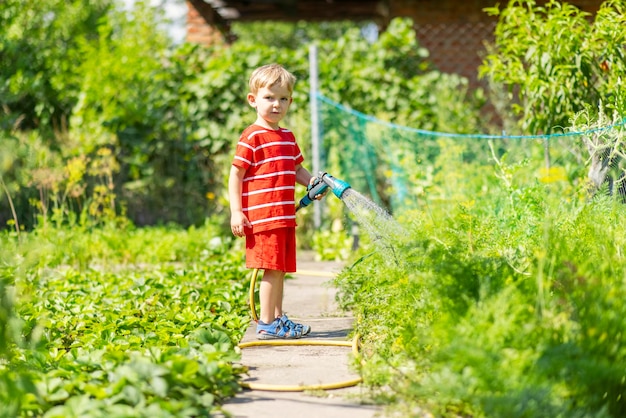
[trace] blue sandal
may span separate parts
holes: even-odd
[[[281,318],[276,318],[271,324],[267,324],[259,320],[257,326],[257,338],[262,340],[275,339],[296,339],[301,338],[302,332],[294,328],[291,328],[284,323]]]
[[[297,323],[294,322],[288,318],[286,314],[283,314],[281,318],[280,318],[283,323],[291,329],[293,329],[301,333],[302,337],[310,333],[311,329],[312,328],[308,325]]]

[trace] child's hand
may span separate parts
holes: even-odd
[[[244,227],[251,227],[251,224],[243,212],[242,210],[238,212],[233,212],[231,216],[231,230],[233,234],[238,237],[242,237],[245,236]]]
[[[313,187],[313,185],[317,182],[318,178],[316,176],[312,176],[310,180],[309,181],[309,185],[307,189],[308,190]],[[323,198],[326,194],[328,192],[328,188],[326,188],[323,193],[315,195],[314,199],[317,200],[319,200]]]

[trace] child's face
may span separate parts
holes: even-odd
[[[249,93],[248,98],[249,104],[257,110],[257,124],[265,122],[267,126],[273,129],[278,129],[279,123],[285,116],[292,102],[291,94],[286,86],[275,85],[270,87],[263,87],[258,90],[256,94]]]

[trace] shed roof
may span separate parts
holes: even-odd
[[[387,22],[389,13],[386,0],[188,0],[195,7],[208,23],[215,24],[221,31],[228,31],[231,22],[236,21],[246,22],[255,21],[339,21],[343,20],[362,21],[373,21],[383,25]]]

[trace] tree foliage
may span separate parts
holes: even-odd
[[[501,111],[511,112],[516,116],[523,131],[531,133],[549,133],[557,127],[569,126],[570,119],[577,113],[590,107],[597,110],[599,103],[623,115],[626,111],[626,105],[623,81],[626,76],[626,54],[624,47],[626,36],[623,29],[626,22],[626,11],[623,1],[605,1],[594,18],[568,2],[549,1],[545,6],[538,6],[534,0],[514,0],[501,10],[498,6],[486,9],[488,13],[498,17],[494,42],[480,70],[481,75],[508,92],[505,102],[512,103]]]
[[[94,38],[99,21],[105,16],[111,5],[111,1],[77,0],[70,1],[52,0],[43,2],[34,0],[5,0],[0,5],[0,89],[0,126],[5,129],[17,126],[23,129],[37,128],[54,145],[53,130],[61,130],[67,126],[67,120],[75,103],[80,80],[73,67],[82,59],[77,53],[77,43],[86,38]]]
[[[98,7],[95,3],[60,4],[55,14],[46,14],[53,7],[33,10],[60,26],[61,12],[81,5],[86,9],[63,24],[75,28],[63,51],[54,51],[47,63],[64,69],[54,78],[56,89],[47,92],[44,102],[52,104],[50,113],[62,115],[64,129],[56,129],[43,143],[35,139],[44,134],[37,123],[25,123],[41,104],[30,106],[23,97],[21,107],[5,105],[5,142],[13,145],[3,150],[5,165],[2,172],[9,193],[13,195],[21,225],[31,226],[53,216],[60,222],[125,214],[139,225],[173,221],[186,225],[202,223],[206,215],[223,213],[226,209],[224,185],[233,145],[242,129],[253,120],[252,110],[245,101],[248,74],[256,67],[269,62],[281,62],[298,77],[292,110],[286,124],[295,131],[304,149],[308,149],[309,125],[308,42],[315,38],[319,44],[321,89],[325,94],[362,111],[401,122],[436,128],[470,125],[473,106],[459,106],[464,100],[463,80],[448,78],[430,70],[426,51],[418,46],[410,21],[396,20],[378,39],[365,38],[361,26],[345,23],[324,25],[283,25],[283,30],[271,34],[273,41],[264,43],[240,29],[240,40],[231,45],[194,46],[187,44],[173,47],[159,28],[163,18],[158,11],[139,2],[132,14]],[[30,144],[40,144],[40,159],[31,154],[17,165],[14,149],[29,149]],[[3,9],[6,15],[17,23],[23,10],[13,4]],[[20,32],[15,39],[25,43],[25,33]],[[2,215],[4,223],[13,217],[7,213]],[[257,33],[254,26],[247,29],[249,33]],[[58,161],[53,168],[48,165],[53,160]],[[324,38],[339,35],[338,39]]]

